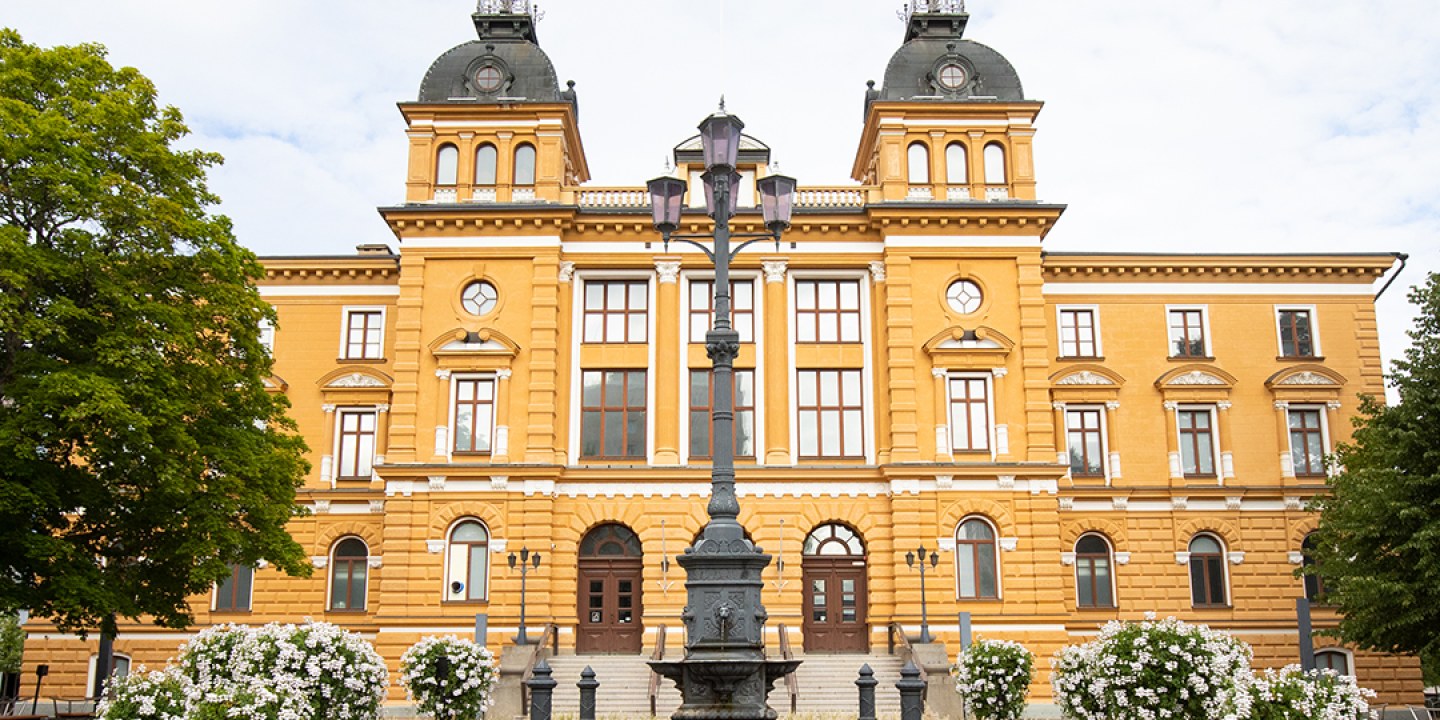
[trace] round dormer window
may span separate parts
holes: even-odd
[[[462,292],[461,303],[465,311],[476,316],[485,315],[494,309],[498,300],[498,294],[496,288],[490,283],[483,281],[475,281],[466,286]]]
[[[504,75],[498,67],[492,64],[486,64],[477,69],[474,74],[474,83],[477,90],[488,93],[498,91],[502,86],[504,79]]]
[[[954,62],[944,63],[938,70],[936,76],[940,85],[948,90],[957,90],[963,88],[968,82],[968,73],[962,65]]]
[[[947,290],[946,297],[949,306],[956,312],[962,314],[970,314],[976,312],[981,306],[983,299],[982,291],[977,284],[969,280],[957,280],[951,284]]]

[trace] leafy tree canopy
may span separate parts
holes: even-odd
[[[1440,275],[1432,273],[1425,285],[1413,289],[1409,298],[1420,310],[1415,328],[1408,332],[1413,344],[1393,365],[1388,383],[1398,391],[1399,403],[1387,406],[1375,398],[1363,397],[1352,444],[1340,445],[1335,460],[1342,470],[1332,481],[1332,494],[1317,500],[1321,515],[1315,551],[1315,568],[1324,580],[1325,602],[1336,604],[1342,615],[1338,631],[1345,640],[1368,649],[1421,655],[1431,668],[1440,656]]]
[[[159,625],[179,627],[190,622],[187,596],[204,592],[235,563],[252,564],[263,558],[290,573],[308,573],[301,548],[284,529],[298,512],[293,496],[308,468],[284,398],[265,391],[272,363],[260,342],[258,326],[275,315],[253,285],[263,271],[254,255],[237,244],[228,220],[207,211],[218,200],[205,186],[206,169],[221,162],[219,155],[173,147],[189,133],[177,109],[158,106],[154,85],[133,68],[113,68],[98,44],[45,49],[26,44],[13,30],[0,29],[0,610],[26,608],[66,630],[113,629],[114,617],[150,617]]]

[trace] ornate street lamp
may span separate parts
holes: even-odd
[[[929,634],[928,623],[927,601],[925,586],[926,562],[926,549],[922,543],[916,552],[907,552],[905,557],[908,566],[913,569],[917,567],[916,561],[918,552],[918,569],[920,573],[921,587],[922,621],[919,643],[929,643],[933,641],[933,637]],[[932,569],[938,566],[938,553],[931,551],[929,555],[929,564]]]
[[[730,263],[737,253],[752,243],[771,238],[779,249],[780,234],[789,227],[796,181],[785,176],[770,176],[757,181],[766,233],[730,233],[729,222],[737,207],[740,175],[736,172],[743,122],[722,110],[706,118],[699,127],[706,170],[703,176],[707,213],[715,219],[712,234],[677,234],[686,182],[666,176],[649,181],[655,225],[667,247],[672,239],[700,248],[714,265],[714,326],[706,335],[706,350],[712,361],[712,488],[707,510],[710,519],[697,540],[677,560],[687,573],[687,604],[682,616],[687,632],[686,656],[682,661],[651,661],[656,671],[674,681],[685,699],[674,717],[689,720],[768,720],[775,716],[765,699],[774,682],[800,665],[798,660],[765,660],[764,626],[767,615],[761,600],[761,574],[772,558],[745,538],[744,528],[738,523],[739,506],[734,487],[733,364],[739,352],[739,333],[731,326]],[[732,249],[731,239],[746,238]]]
[[[531,569],[538,569],[541,562],[541,556],[539,552],[531,553],[528,548],[522,547],[519,554],[518,567],[521,577],[521,591],[518,634],[515,640],[517,645],[527,645],[529,641],[526,632],[526,576]],[[508,556],[509,567],[514,571],[517,567],[517,553],[511,552]]]

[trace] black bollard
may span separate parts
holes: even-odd
[[[924,702],[923,696],[927,685],[920,677],[920,670],[914,665],[913,661],[908,661],[901,671],[901,679],[895,684],[900,694],[901,720],[921,720],[923,714]]]
[[[552,671],[548,664],[542,658],[533,669],[533,676],[526,683],[531,695],[530,720],[551,720],[553,691],[558,683],[551,677]]]
[[[599,685],[595,673],[590,666],[586,666],[581,674],[581,680],[576,684],[580,691],[579,708],[579,720],[595,720],[596,714],[596,691]]]
[[[854,683],[859,689],[859,715],[858,720],[876,720],[875,688],[879,683],[874,677],[873,669],[867,664],[862,665],[859,671],[859,677]]]

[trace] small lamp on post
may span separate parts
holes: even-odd
[[[789,228],[793,209],[794,196],[797,186],[796,179],[783,175],[770,175],[758,180],[756,184],[760,194],[762,214],[766,227],[775,235],[776,249],[778,253],[780,237],[783,231]]]
[[[518,569],[521,575],[521,594],[520,601],[518,631],[515,641],[517,645],[528,645],[529,641],[526,630],[526,577],[531,569],[538,569],[541,563],[541,555],[538,551],[533,553],[525,547],[520,550],[517,564],[517,555],[513,552],[509,553],[508,558],[509,567],[513,570]]]
[[[451,675],[451,661],[448,656],[440,655],[435,661],[435,670],[437,690],[437,697],[446,699],[437,703],[437,720],[447,720],[450,714],[447,700],[450,695],[447,688]]]
[[[684,180],[667,176],[663,176],[648,181],[647,188],[652,200],[652,209],[654,225],[660,231],[667,250],[671,234],[678,228],[683,198],[687,189],[687,184]]]
[[[906,564],[913,569],[917,567],[920,573],[921,587],[922,620],[921,625],[920,643],[929,643],[933,641],[928,628],[928,612],[925,585],[927,550],[922,544],[915,552],[906,552]],[[938,553],[929,550],[929,566],[935,569],[938,565]],[[918,556],[918,566],[916,561]]]

